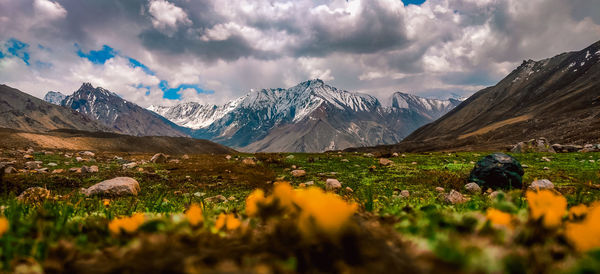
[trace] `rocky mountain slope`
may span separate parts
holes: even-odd
[[[237,99],[220,106],[186,103],[170,107],[151,106],[149,109],[184,127],[192,128],[190,134],[195,137],[209,139],[228,146],[251,152],[262,151],[270,151],[319,152],[327,150],[341,149],[354,146],[368,146],[394,143],[399,141],[413,130],[424,124],[432,121],[456,105],[458,101],[448,101],[423,98],[401,93],[394,94],[392,106],[382,106],[380,102],[372,96],[344,91],[328,85],[318,79],[301,83],[289,89],[269,89],[255,90]]]
[[[479,91],[440,119],[417,130],[398,145],[376,148],[382,150],[424,150],[502,148],[507,145],[534,138],[545,137],[552,143],[565,143],[580,144],[600,142],[600,40],[590,46],[580,51],[560,54],[554,57],[538,61],[527,60],[496,85]]]
[[[39,99],[18,90],[5,85],[0,85],[0,127],[9,128],[33,132],[41,132],[58,129],[74,129],[88,131],[112,131],[109,128],[84,115],[70,109],[52,104]]]
[[[137,136],[187,136],[181,128],[164,118],[133,103],[126,101],[116,94],[100,87],[94,88],[90,83],[84,83],[78,90],[61,101],[61,105],[70,108],[87,116],[121,133]]]

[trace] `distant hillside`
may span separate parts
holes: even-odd
[[[375,150],[422,150],[502,148],[507,145],[532,138],[545,137],[553,143],[600,143],[600,41],[580,51],[565,53],[539,61],[527,60],[496,85],[479,91],[440,119],[417,130],[407,137],[399,145],[379,147]]]
[[[89,131],[112,131],[109,128],[82,114],[64,107],[48,103],[18,90],[5,85],[0,85],[0,127],[10,128],[15,129],[34,132],[42,132],[57,129],[73,129]]]

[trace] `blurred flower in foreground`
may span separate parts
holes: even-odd
[[[103,199],[102,201],[104,206],[109,206],[110,204],[110,200],[108,199]]]
[[[569,218],[571,220],[576,220],[576,219],[584,217],[587,213],[588,211],[588,207],[584,204],[579,204],[581,205],[574,206],[570,208],[568,212]]]
[[[227,214],[221,213],[218,217],[215,223],[215,230],[221,230],[222,228],[226,228],[226,230],[235,230],[241,226],[241,221],[232,213]]]
[[[192,204],[185,214],[188,221],[192,226],[196,226],[202,223],[203,221],[203,215],[202,208],[198,205],[196,204]]]
[[[509,228],[513,227],[512,226],[512,215],[508,213],[492,208],[491,208],[487,210],[486,215],[487,218],[492,224],[502,226]]]
[[[585,218],[582,222],[572,223],[568,223],[566,226],[565,234],[568,239],[573,243],[577,250],[584,252],[588,251],[593,249],[600,248],[600,206],[591,206]]]
[[[117,218],[111,221],[108,226],[109,229],[112,233],[117,235],[124,231],[127,233],[131,233],[135,232],[138,228],[140,226],[144,223],[145,217],[143,213],[136,213],[130,217]]]
[[[246,199],[246,214],[249,216],[255,216],[258,214],[259,208],[259,204],[264,203],[265,203],[265,200],[264,191],[260,189],[255,189]]]
[[[565,198],[548,190],[541,190],[537,192],[527,191],[526,196],[530,210],[530,217],[535,220],[543,218],[543,223],[545,227],[552,228],[561,224],[562,219],[566,212],[567,202]]]
[[[8,231],[9,227],[9,223],[8,219],[4,217],[0,217],[0,236],[1,236]]]

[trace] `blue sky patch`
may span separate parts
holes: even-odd
[[[155,75],[155,73],[145,65],[140,62],[137,60],[133,58],[128,58],[129,62],[131,67],[135,68],[136,67],[140,67],[146,74],[151,75]]]
[[[163,98],[168,99],[174,99],[178,100],[182,98],[181,97],[180,91],[183,90],[188,89],[192,89],[196,90],[197,93],[213,94],[215,92],[211,90],[204,90],[197,84],[182,84],[174,88],[170,88],[168,82],[165,80],[161,80],[159,84],[159,88],[163,91]]]
[[[115,57],[118,53],[118,52],[114,50],[114,49],[107,45],[103,45],[102,49],[96,51],[92,50],[88,53],[83,52],[79,46],[78,44],[75,44],[77,51],[78,56],[88,59],[90,61],[95,64],[105,64],[106,61]]]
[[[407,6],[411,4],[415,5],[419,5],[423,4],[426,0],[402,0],[402,1],[405,7],[406,6]]]
[[[29,61],[30,57],[28,52],[27,49],[29,46],[28,44],[13,38],[10,38],[6,43],[7,52],[14,56],[19,58],[24,61],[26,65],[30,65]]]

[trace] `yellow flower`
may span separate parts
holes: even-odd
[[[240,227],[241,225],[241,221],[235,217],[236,216],[232,213],[227,214],[221,213],[218,217],[215,223],[215,230],[221,230],[222,228],[226,228],[226,230],[234,230]]]
[[[102,201],[104,206],[109,206],[110,204],[110,200],[108,199],[103,199]]]
[[[530,210],[530,217],[536,220],[542,218],[543,218],[543,223],[545,227],[550,228],[560,225],[562,219],[566,212],[567,202],[565,198],[548,190],[541,190],[537,192],[529,191],[526,194]]]
[[[275,199],[279,202],[280,207],[286,209],[292,209],[293,201],[295,192],[291,185],[287,182],[278,182],[274,187],[273,192],[270,198],[266,203],[272,203]]]
[[[0,236],[1,236],[8,231],[9,227],[9,223],[8,219],[4,217],[0,217]]]
[[[600,206],[591,206],[585,218],[582,222],[576,223],[568,223],[566,226],[565,234],[567,238],[573,243],[577,250],[584,252],[594,249],[600,248]]]
[[[313,187],[296,192],[296,204],[300,209],[300,214],[298,218],[298,226],[302,234],[308,237],[314,235],[317,231],[322,232],[330,236],[336,236],[348,222],[350,218],[356,211],[357,205],[353,203],[351,204],[347,203],[335,194],[325,192],[319,188]]]
[[[123,230],[127,233],[132,233],[136,231],[144,222],[145,218],[143,213],[136,213],[130,217],[117,218],[111,221],[108,226],[109,230],[114,234],[120,234]]]
[[[259,208],[258,204],[265,203],[265,198],[263,190],[259,189],[255,189],[246,199],[246,214],[249,216],[256,216],[258,213]]]
[[[203,222],[203,214],[202,209],[199,205],[195,204],[192,204],[185,214],[187,218],[189,223],[193,226],[197,226]]]
[[[491,208],[487,210],[486,215],[488,219],[491,223],[495,225],[504,226],[508,228],[512,228],[511,220],[512,222],[512,215],[493,208]]]
[[[578,218],[582,217],[587,214],[588,210],[588,207],[584,204],[579,204],[581,205],[574,206],[570,208],[568,212],[569,218],[570,220],[574,220]]]

